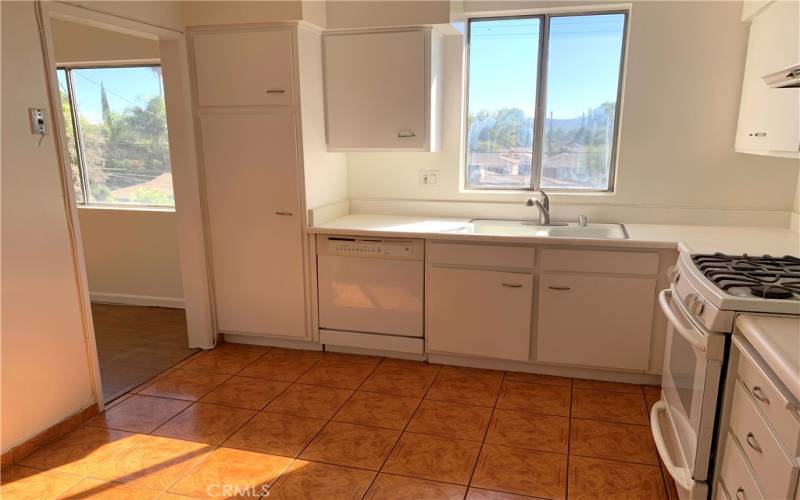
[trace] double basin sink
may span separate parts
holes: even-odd
[[[488,219],[473,219],[465,226],[459,229],[457,232],[471,234],[481,234],[505,236],[519,236],[565,238],[617,239],[629,239],[623,224],[603,223],[588,223],[584,225],[577,223],[564,223],[558,222],[547,225],[541,225],[536,221]]]

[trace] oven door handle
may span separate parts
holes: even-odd
[[[687,327],[680,319],[671,305],[673,294],[671,289],[664,289],[659,294],[658,298],[661,309],[674,328],[695,348],[702,352],[706,352],[706,347],[705,338],[703,334],[691,326]]]
[[[695,481],[692,477],[690,470],[686,467],[681,467],[675,464],[670,455],[669,450],[663,435],[659,419],[659,415],[666,412],[667,406],[665,401],[661,400],[654,404],[651,410],[650,415],[651,432],[659,455],[668,472],[678,486],[687,491],[692,491],[695,485]]]

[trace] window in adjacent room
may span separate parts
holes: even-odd
[[[627,17],[625,12],[597,13],[471,19],[468,24],[468,69],[466,159],[466,187],[472,189],[489,189],[591,191],[612,191],[619,118],[619,102]]]
[[[59,68],[57,73],[76,198],[79,204],[134,206],[174,206],[174,200],[161,69],[155,65],[144,66]]]

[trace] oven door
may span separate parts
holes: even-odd
[[[669,323],[666,340],[665,357],[662,379],[662,401],[652,409],[651,422],[659,453],[682,494],[681,498],[698,498],[704,496],[699,490],[707,491],[710,460],[720,388],[721,369],[725,350],[725,334],[708,331],[696,322],[676,297],[672,289],[661,291],[658,301]]]

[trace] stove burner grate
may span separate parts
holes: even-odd
[[[719,253],[693,255],[692,260],[705,277],[721,289],[729,293],[734,289],[748,289],[753,296],[768,299],[792,299],[796,293],[800,297],[800,258],[791,256],[775,257],[769,256],[727,255]]]

